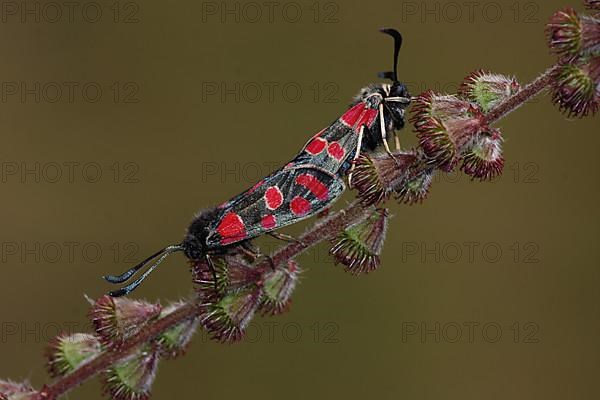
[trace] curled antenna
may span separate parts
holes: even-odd
[[[108,293],[112,297],[120,297],[128,294],[134,290],[143,282],[145,278],[153,272],[164,260],[166,258],[174,252],[183,251],[183,245],[172,245],[166,247],[155,253],[127,271],[120,275],[109,275],[102,277],[108,282],[114,284],[118,284],[126,282],[128,280],[141,269],[153,260],[158,257],[158,260],[147,269],[139,278],[120,289]]]
[[[396,30],[392,28],[383,28],[379,31],[394,38],[394,48],[393,71],[379,73],[379,77],[392,80],[394,82],[398,82],[398,78],[397,69],[399,52],[402,45],[403,38],[401,34]]]

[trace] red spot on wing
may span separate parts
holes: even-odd
[[[277,186],[272,186],[267,189],[265,193],[265,199],[266,207],[271,210],[274,210],[280,207],[283,202],[283,196],[280,190]]]
[[[329,191],[327,186],[320,181],[315,176],[308,174],[302,174],[295,179],[296,183],[305,187],[316,197],[320,200],[327,200],[329,196]]]
[[[242,219],[238,214],[232,212],[228,212],[223,218],[217,227],[217,231],[221,237],[221,243],[223,245],[240,241],[246,238],[246,230],[245,225]]]
[[[302,216],[308,213],[311,209],[311,203],[307,200],[301,197],[297,196],[290,202],[290,208],[292,212],[293,213],[298,216]]]
[[[378,110],[367,107],[365,103],[359,102],[340,117],[341,122],[349,126],[353,127],[357,129],[364,125],[370,126],[377,117]]]
[[[342,160],[345,154],[345,150],[340,144],[336,142],[332,142],[328,147],[327,151],[329,155],[339,161]]]
[[[357,126],[358,127],[362,126],[363,125],[371,126],[372,124],[375,120],[377,116],[378,112],[378,110],[374,109],[367,109],[360,120],[358,121]]]
[[[354,126],[364,112],[365,111],[365,107],[364,103],[360,102],[352,107],[341,116],[340,119],[343,123],[349,126]]]
[[[306,151],[312,155],[317,155],[321,153],[325,148],[327,144],[327,140],[317,137],[311,141],[306,147]]]
[[[263,217],[261,221],[261,226],[265,229],[269,230],[275,228],[277,225],[277,221],[275,216],[273,215],[268,215],[264,217]]]

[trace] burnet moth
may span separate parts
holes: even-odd
[[[397,78],[397,61],[403,37],[397,30],[387,28],[380,31],[393,37],[394,41],[393,71],[378,74],[383,78],[392,80],[392,84],[372,84],[362,89],[345,113],[329,126],[313,136],[298,155],[290,162],[246,191],[217,207],[199,212],[193,219],[182,242],[162,249],[121,275],[103,277],[109,283],[122,284],[129,280],[142,268],[155,261],[141,276],[122,288],[108,293],[114,297],[126,295],[138,287],[147,276],[169,255],[181,251],[190,260],[205,260],[212,269],[213,263],[211,258],[239,252],[252,252],[249,240],[264,234],[269,234],[278,237],[273,231],[308,218],[325,210],[337,200],[346,188],[344,181],[346,176],[351,187],[353,162],[361,153],[375,151],[381,144],[390,155],[387,137],[403,127],[405,110],[412,101],[407,89]],[[396,147],[401,146],[396,135]]]

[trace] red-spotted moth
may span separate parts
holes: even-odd
[[[331,206],[345,190],[344,179],[346,175],[351,186],[353,161],[363,152],[373,151],[382,144],[390,154],[387,137],[403,127],[405,110],[412,101],[406,87],[397,80],[397,59],[402,40],[400,33],[392,28],[381,30],[394,38],[394,70],[379,75],[384,78],[391,79],[392,84],[373,84],[362,89],[346,112],[329,126],[316,134],[293,160],[243,193],[215,208],[203,211],[196,215],[188,228],[183,241],[179,244],[166,247],[119,276],[104,276],[108,282],[117,284],[126,282],[138,271],[153,260],[158,259],[140,277],[123,288],[109,293],[112,296],[122,296],[131,292],[170,254],[181,251],[191,260],[206,259],[208,265],[212,266],[211,258],[239,251],[252,251],[249,242],[252,238],[265,234],[275,235],[273,231],[315,215]]]

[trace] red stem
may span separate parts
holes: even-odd
[[[547,70],[533,81],[517,93],[495,107],[487,115],[487,120],[490,124],[496,122],[500,119],[519,108],[548,87],[552,81],[554,74],[562,65],[557,64]]]
[[[118,349],[106,351],[71,373],[62,377],[51,384],[43,387],[40,398],[47,400],[52,400],[83,383],[86,380],[105,370],[114,364],[123,359],[133,352],[140,345],[146,343],[153,339],[161,333],[183,321],[194,317],[198,314],[197,307],[192,301],[184,304],[173,312],[151,324],[150,324],[139,333],[125,341]]]

